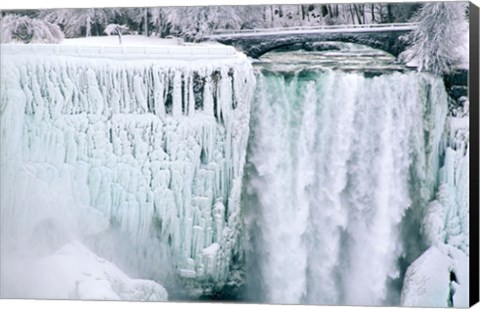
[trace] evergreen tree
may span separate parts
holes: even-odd
[[[468,31],[468,26],[466,18],[466,3],[460,2],[431,2],[424,5],[413,18],[412,21],[419,23],[418,28],[412,31],[410,38],[412,43],[410,47],[400,55],[400,59],[406,62],[414,62],[417,66],[419,71],[427,71],[436,74],[442,74],[450,72],[454,66],[458,63],[460,57],[456,51],[458,46],[462,44],[462,38],[465,31]]]

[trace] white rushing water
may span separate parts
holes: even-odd
[[[78,283],[86,280],[82,274],[99,270],[95,263],[101,257],[113,262],[131,276],[154,280],[166,286],[171,294],[197,295],[225,285],[233,256],[239,249],[240,196],[249,128],[250,101],[255,83],[251,67],[245,56],[232,52],[233,48],[224,47],[229,53],[224,57],[219,56],[213,61],[201,56],[185,56],[183,60],[173,60],[166,56],[125,55],[109,53],[57,55],[53,47],[44,46],[36,52],[28,46],[2,46],[1,164],[1,235],[2,297],[41,297],[42,286],[52,288],[44,297],[57,298],[71,298],[143,299],[140,293],[132,292],[125,296],[113,297],[116,283],[112,281],[109,294],[75,293]],[[45,258],[55,261],[66,252],[74,257],[64,259],[66,270],[75,257],[86,263],[69,282],[73,291],[65,292],[69,287],[56,290],[62,284],[50,285],[37,278],[31,283],[32,270],[16,262],[24,258],[31,264]],[[118,278],[116,271],[104,270],[105,274],[97,277]],[[151,299],[165,299],[165,293]],[[56,265],[52,261],[37,265]],[[186,47],[187,54],[196,52]]]
[[[424,250],[420,224],[407,227],[417,229],[408,235],[414,239],[405,239],[401,229],[412,221],[419,220],[436,194],[445,142],[445,124],[447,117],[447,97],[442,80],[426,74],[390,72],[371,78],[365,78],[362,72],[350,73],[325,69],[309,69],[307,65],[278,65],[267,63],[257,76],[257,92],[253,107],[246,194],[247,254],[251,279],[250,288],[255,291],[253,298],[264,302],[283,303],[370,305],[399,304],[400,289],[394,285],[403,277],[400,259],[411,259],[408,246],[414,244],[414,258]],[[468,181],[456,184],[468,188]],[[425,304],[425,298],[414,304]],[[413,213],[406,216],[407,208]]]

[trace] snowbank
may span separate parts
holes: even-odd
[[[11,298],[63,299],[112,300],[145,301],[166,301],[168,297],[166,290],[159,284],[149,280],[132,279],[120,270],[117,266],[95,254],[79,242],[75,241],[65,245],[53,254],[39,259],[30,259],[6,255],[6,261],[9,263],[2,268],[2,278],[15,278],[6,282],[2,279],[2,297]]]
[[[213,61],[242,58],[243,55],[237,52],[233,47],[215,43],[208,44],[184,43],[179,38],[164,39],[136,36],[130,36],[122,37],[122,45],[119,45],[117,37],[110,36],[96,37],[69,39],[64,40],[61,44],[1,44],[1,53],[6,56],[19,54],[26,55],[55,55],[72,56],[84,58],[89,58],[132,59],[154,59],[159,61],[186,60],[184,61],[196,60],[204,62],[209,60]]]

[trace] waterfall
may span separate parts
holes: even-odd
[[[245,200],[245,221],[249,232],[246,243],[251,289],[261,294],[252,298],[271,303],[337,304],[356,305],[380,305],[393,304],[398,301],[400,291],[393,287],[395,280],[401,280],[399,260],[405,253],[401,231],[407,208],[422,209],[435,194],[447,112],[447,99],[442,81],[427,74],[409,73],[391,73],[367,79],[363,74],[332,71],[298,70],[294,73],[263,69],[257,76],[257,89],[252,111]],[[410,241],[421,243],[420,239]]]
[[[124,53],[125,49],[86,49],[79,55],[72,49],[44,46],[2,46],[1,116],[1,223],[0,293],[1,297],[152,300],[180,299],[219,298],[274,303],[337,305],[361,305],[466,306],[468,298],[469,160],[468,100],[453,109],[442,80],[429,74],[410,71],[383,52],[341,44],[341,51],[272,53],[252,66],[245,56],[223,46],[177,47],[185,54],[162,54],[154,48]],[[215,59],[209,59],[200,52],[215,50]]]

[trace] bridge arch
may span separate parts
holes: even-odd
[[[231,45],[242,51],[248,56],[254,58],[258,58],[268,52],[281,47],[300,43],[317,42],[331,42],[335,41],[340,42],[360,44],[385,51],[397,57],[406,47],[406,41],[401,37],[417,27],[413,24],[403,24],[387,25],[383,24],[381,25],[356,25],[352,28],[339,28],[336,26],[332,29],[327,26],[312,29],[308,28],[300,28],[297,30],[290,30],[293,28],[277,29],[272,30],[267,29],[243,31],[230,33],[222,33],[212,35],[206,38],[212,40],[228,45]]]
[[[236,46],[240,49],[248,56],[254,58],[259,58],[265,54],[272,51],[283,48],[300,44],[311,43],[320,43],[324,42],[341,43],[352,43],[360,45],[366,46],[389,53],[396,57],[398,56],[403,49],[397,50],[390,48],[390,46],[386,46],[379,44],[373,44],[376,42],[367,42],[356,40],[350,40],[342,39],[344,40],[330,39],[325,39],[321,40],[314,39],[310,40],[303,40],[296,42],[288,42],[282,43],[278,42],[278,44],[272,44],[268,46],[264,46],[253,51],[249,50],[245,51],[243,46]]]

